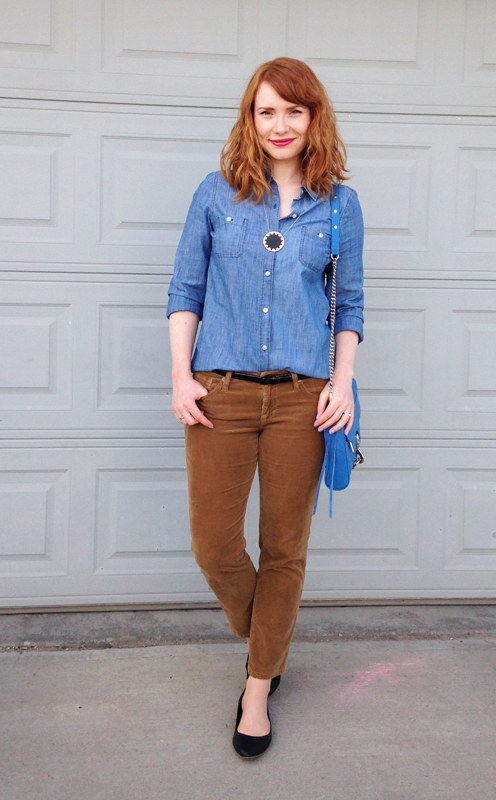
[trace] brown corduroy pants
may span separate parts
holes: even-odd
[[[230,628],[239,637],[250,637],[249,675],[261,679],[269,679],[284,672],[302,593],[313,505],[324,454],[324,436],[314,426],[319,395],[326,383],[325,379],[308,378],[280,384],[266,385],[231,378],[231,372],[224,377],[213,372],[195,372],[194,377],[210,392],[197,403],[214,426],[212,430],[199,424],[185,428],[192,547],[197,563],[227,616]],[[260,484],[259,567],[257,571],[245,549],[244,520],[247,502],[257,464]]]

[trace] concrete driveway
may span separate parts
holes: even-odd
[[[259,759],[246,763],[236,756],[231,744],[236,705],[244,684],[245,646],[240,643],[201,644],[79,651],[20,651],[0,653],[1,708],[0,739],[0,792],[2,800],[279,800],[322,798],[337,800],[496,800],[496,642],[493,638],[437,640],[294,642],[281,687],[269,701],[274,733],[272,747]]]

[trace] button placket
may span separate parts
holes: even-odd
[[[261,302],[261,348],[263,356],[261,367],[262,371],[270,369],[269,363],[270,361],[270,328],[269,309],[272,298],[272,293],[273,281],[268,279],[271,278],[275,262],[276,254],[267,254],[268,256],[264,265],[264,273],[265,280],[262,281],[260,298]],[[269,270],[265,268],[270,266]]]
[[[270,318],[269,309],[272,301],[273,279],[262,281],[260,301],[261,300],[262,315],[261,324],[261,338],[260,336],[262,354],[261,365],[261,371],[270,370]],[[279,230],[279,218],[280,200],[277,186],[274,186],[274,198],[272,202],[268,203],[267,211],[268,223],[271,230]],[[275,264],[275,260],[278,254],[273,254],[266,252],[263,265],[265,279],[272,278]],[[263,219],[264,228],[267,224],[264,214]]]
[[[265,360],[264,369],[269,369],[269,350],[268,346],[270,342],[270,329],[269,310],[268,306],[263,306],[262,311],[261,332],[262,350],[267,357]],[[267,287],[267,293],[271,293],[269,287]],[[263,290],[263,295],[266,293]],[[264,299],[262,296],[262,303]]]

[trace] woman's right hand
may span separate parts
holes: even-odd
[[[206,389],[190,375],[179,378],[173,379],[172,410],[176,418],[181,424],[188,425],[195,425],[199,423],[209,428],[213,428],[213,424],[207,419],[196,403],[197,400],[208,394],[208,390]]]

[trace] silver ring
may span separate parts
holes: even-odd
[[[344,414],[342,415],[348,415],[346,416],[352,417],[352,412],[346,411],[342,413]]]
[[[179,421],[180,421],[184,420],[184,416],[180,415],[179,417]]]

